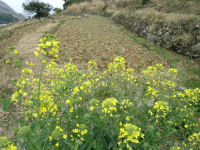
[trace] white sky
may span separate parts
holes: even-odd
[[[24,12],[22,7],[22,3],[26,1],[24,0],[0,0],[6,3],[17,12],[20,13],[24,14],[22,13]],[[63,8],[63,5],[64,1],[62,0],[41,0],[39,1],[43,1],[43,2],[51,4],[53,7],[62,8]]]

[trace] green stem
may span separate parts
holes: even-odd
[[[39,78],[38,89],[38,102],[40,99],[40,87],[41,85],[40,82],[41,84],[42,74],[44,70],[44,64],[43,62],[42,66]]]

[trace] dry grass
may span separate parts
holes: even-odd
[[[141,4],[141,0],[106,0],[108,1],[100,0],[94,0],[90,2],[83,2],[78,4],[74,4],[70,6],[67,10],[67,13],[76,13],[81,14],[79,13],[96,12],[101,11],[102,9],[106,7],[106,12],[112,14],[112,13],[116,15],[122,15],[126,17],[138,17],[144,20],[151,22],[163,21],[176,23],[180,23],[182,22],[190,24],[193,23],[200,24],[200,17],[197,12],[199,12],[200,14],[200,2],[196,1],[197,0],[192,1],[174,0],[151,0],[150,4],[144,5]]]
[[[168,13],[160,12],[152,8],[148,8],[144,9],[138,10],[131,14],[132,17],[138,17],[144,20],[146,20],[150,22],[154,22],[161,21],[177,23],[182,22],[194,23],[198,23],[200,20],[199,16],[192,14],[182,14],[172,13]]]
[[[76,13],[80,14],[78,13],[91,12],[96,12],[103,9],[105,7],[105,3],[103,1],[99,0],[94,0],[90,2],[84,2],[77,4],[73,4],[69,7],[67,9],[67,13]]]

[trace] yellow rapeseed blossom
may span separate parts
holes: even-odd
[[[157,113],[156,117],[157,115],[157,118],[161,117],[165,117],[168,111],[169,112],[170,111],[168,105],[168,103],[163,101],[159,101],[155,103],[153,109],[154,107],[154,111],[155,109]]]
[[[138,126],[132,125],[131,123],[127,123],[123,125],[124,126],[120,128],[119,140],[120,139],[122,139],[123,143],[125,143],[125,144],[129,142],[131,142],[137,144],[139,143],[139,139],[140,137],[144,137],[143,133],[142,135],[141,132],[141,128],[136,127]]]
[[[39,57],[39,54],[36,50],[34,53],[36,57]]]
[[[84,136],[85,135],[89,132],[88,131],[86,128],[86,125],[82,124],[76,124],[76,128],[71,131],[77,135],[77,139],[82,140],[80,141],[85,141]],[[74,136],[72,136],[73,138],[71,139],[74,139]]]
[[[110,114],[112,117],[112,112],[116,112],[117,110],[116,106],[118,102],[119,101],[114,98],[109,98],[105,99],[102,103],[102,112],[107,113],[105,114]]]
[[[6,64],[9,64],[10,63],[10,59],[7,59],[6,62]]]
[[[18,50],[15,50],[14,53],[16,56],[18,54]]]

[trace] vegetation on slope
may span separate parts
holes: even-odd
[[[18,21],[18,19],[17,18],[12,16],[11,14],[4,13],[0,13],[0,24],[8,24],[9,23]]]
[[[61,149],[64,147],[82,149],[88,148],[101,149],[114,149],[114,147],[127,149],[131,147],[136,148],[151,149],[178,149],[199,148],[198,142],[199,138],[199,126],[198,114],[199,105],[191,102],[197,98],[199,104],[199,96],[198,89],[194,90],[198,85],[194,86],[194,89],[188,90],[179,88],[179,84],[189,78],[196,78],[199,73],[195,71],[198,65],[190,60],[178,55],[172,54],[152,45],[144,40],[132,35],[126,30],[120,26],[114,25],[108,19],[97,16],[88,16],[84,17],[66,17],[67,21],[63,24],[62,20],[59,21],[62,27],[55,32],[60,42],[59,47],[60,54],[51,55],[51,51],[56,52],[58,47],[54,47],[57,42],[55,37],[50,41],[41,40],[42,44],[42,48],[38,49],[34,54],[39,57],[33,57],[33,52],[36,48],[37,42],[33,32],[29,36],[28,30],[30,28],[40,36],[43,36],[38,32],[45,32],[46,28],[38,30],[33,26],[27,27],[28,38],[24,32],[26,41],[20,40],[17,45],[19,54],[13,56],[25,56],[23,62],[22,66],[25,67],[22,74],[16,74],[20,69],[13,66],[15,63],[6,64],[6,60],[1,64],[8,69],[12,66],[15,70],[12,76],[18,76],[19,79],[13,83],[18,87],[13,96],[13,103],[9,96],[0,100],[8,109],[8,113],[4,111],[0,110],[0,115],[10,118],[13,124],[12,128],[15,132],[8,131],[5,135],[14,140],[9,142],[6,137],[1,138],[3,148],[10,147],[16,148],[17,142],[23,149],[23,146],[30,149]],[[140,135],[136,138],[131,134],[126,137],[121,138],[128,128]],[[106,107],[107,101],[112,108],[111,113],[106,113]],[[44,65],[44,69],[41,74],[37,74],[41,65]],[[149,51],[135,42],[135,40],[142,45],[155,52]],[[0,123],[2,126],[5,117],[1,117]],[[88,70],[87,65],[88,60],[95,60],[97,64],[93,61],[90,61]],[[54,56],[58,57],[52,62],[51,60]],[[159,65],[155,65],[160,62],[165,66]],[[195,95],[193,98],[187,94]],[[1,126],[4,132],[6,132],[5,128]],[[121,56],[125,57],[126,61],[121,57],[116,56]],[[108,63],[117,58],[113,63]],[[19,100],[16,105],[14,100]],[[43,57],[45,53],[50,55]],[[183,73],[184,78],[179,77]],[[26,59],[31,60],[26,63]],[[165,76],[171,72],[170,76]],[[6,87],[2,89],[6,92]],[[16,117],[18,121],[12,119]],[[66,65],[67,61],[71,63]],[[178,69],[176,77],[176,68]],[[192,145],[191,141],[196,144]],[[76,68],[73,64],[77,64]],[[40,96],[38,100],[38,92]]]
[[[149,66],[136,76],[133,68],[126,68],[124,57],[116,57],[113,62],[109,63],[108,68],[102,71],[98,71],[96,62],[92,60],[88,62],[88,69],[84,71],[79,69],[71,63],[67,63],[63,67],[59,66],[54,60],[58,57],[59,49],[58,42],[54,35],[47,34],[44,38],[40,39],[40,45],[34,53],[41,65],[41,71],[38,77],[33,76],[32,65],[27,61],[26,68],[22,69],[21,76],[17,81],[16,85],[17,89],[12,95],[11,100],[14,105],[24,110],[24,118],[19,127],[15,129],[14,141],[10,142],[6,137],[0,137],[0,148],[4,150],[13,148],[17,150],[16,144],[21,149],[27,149],[42,150],[55,149],[59,150],[66,149],[162,149],[199,149],[200,138],[199,127],[200,123],[198,118],[200,106],[200,89],[197,88],[193,90],[189,89],[182,91],[177,90],[176,78],[177,76],[177,70],[173,68],[165,69],[161,63],[154,66]],[[19,52],[13,51],[15,55]]]
[[[103,11],[107,13],[116,13],[121,14],[127,17],[129,17],[133,15],[138,16],[138,12],[143,18],[149,19],[147,18],[164,19],[168,21],[174,20],[172,21],[176,22],[179,22],[183,18],[188,20],[188,23],[191,23],[191,19],[195,19],[198,23],[199,19],[200,11],[200,2],[197,0],[187,1],[189,0],[164,0],[166,1],[160,0],[110,0],[106,1],[102,0],[94,0],[90,1],[86,0],[85,1],[77,4],[77,3],[72,4],[66,11],[72,13],[72,12],[77,13],[90,12],[95,13],[101,11]]]
[[[15,17],[19,20],[24,20],[24,16],[21,14],[16,13],[12,8],[2,1],[0,1],[0,13],[5,13],[10,14],[14,17]]]

